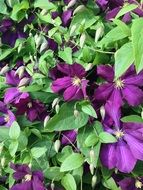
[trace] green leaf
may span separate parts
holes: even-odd
[[[57,181],[61,180],[64,174],[65,173],[60,172],[60,168],[55,166],[56,167],[51,167],[45,170],[44,172],[44,176],[49,179],[52,180],[54,179],[54,181]]]
[[[0,142],[5,140],[9,138],[9,128],[5,127],[0,127]]]
[[[99,139],[97,135],[95,134],[90,134],[85,140],[85,145],[88,147],[93,146],[98,143]]]
[[[122,31],[125,35],[130,36],[131,36],[131,31],[127,24],[126,25],[123,21],[116,19],[113,20],[113,21]]]
[[[69,130],[73,129],[77,129],[83,127],[88,121],[88,115],[84,113],[79,111],[79,114],[76,118],[74,115],[74,103],[67,103],[63,104],[59,111],[59,113],[54,115],[52,119],[48,122],[46,128],[45,126],[45,130],[50,132],[57,131]]]
[[[63,50],[65,51],[60,51],[59,53],[59,57],[65,61],[66,63],[71,64],[72,64],[73,60],[72,62],[72,49],[69,47],[67,47]]]
[[[31,150],[32,157],[36,159],[36,158],[40,158],[42,155],[46,153],[47,149],[46,147],[33,147]]]
[[[77,188],[76,183],[74,178],[71,174],[67,174],[62,178],[61,183],[65,189],[66,190],[77,190]]]
[[[123,7],[118,13],[115,18],[118,18],[133,10],[137,8],[139,6],[135,4],[126,4],[128,5],[124,6]]]
[[[9,151],[11,156],[13,157],[15,154],[18,148],[18,141],[17,140],[13,140],[13,142],[12,140],[9,146]]]
[[[4,0],[1,0],[0,3],[0,13],[3,14],[7,14],[7,8],[5,3]]]
[[[57,158],[59,162],[62,162],[69,156],[73,153],[73,151],[71,147],[72,146],[65,146],[62,150],[62,152],[60,152],[57,154]]]
[[[25,11],[29,8],[29,4],[28,0],[24,0],[20,3],[18,3],[14,5],[11,15],[11,18],[16,21],[21,21],[24,17],[26,12]]]
[[[84,159],[82,155],[77,153],[74,153],[72,154],[65,159],[61,166],[60,171],[63,172],[73,170],[80,167],[84,162]]]
[[[121,119],[122,122],[128,122],[139,123],[143,123],[143,120],[140,116],[136,115],[129,115],[131,116],[126,116],[122,118]]]
[[[102,39],[99,43],[98,45],[99,47],[105,45],[107,46],[109,44],[125,38],[128,36],[128,35],[124,33],[120,27],[116,27],[114,28],[107,33],[104,37],[103,39],[102,37]]]
[[[105,132],[101,132],[99,135],[100,141],[103,143],[113,143],[117,142],[117,140],[114,136],[109,133]]]
[[[20,135],[20,127],[16,121],[15,120],[12,124],[11,128],[10,126],[9,134],[10,138],[14,140],[18,139]]]
[[[35,0],[34,5],[35,8],[40,7],[38,8],[49,10],[54,9],[57,7],[55,5],[47,0]]]
[[[134,57],[132,43],[130,42],[125,44],[115,53],[115,77],[116,79],[120,77],[133,63],[134,61]]]
[[[136,18],[133,22],[131,29],[132,37],[133,50],[135,58],[135,65],[137,72],[140,72],[143,68],[143,52],[142,54],[143,50],[143,34],[142,36],[143,30],[143,19],[141,18],[137,19]]]
[[[85,103],[81,104],[81,110],[88,115],[93,117],[96,118],[97,118],[97,115],[93,107],[88,103]]]
[[[5,49],[5,51],[4,49],[0,55],[0,61],[6,58],[12,53],[14,49]]]
[[[112,190],[120,190],[117,186],[113,178],[112,177],[110,178],[104,182],[104,186]]]

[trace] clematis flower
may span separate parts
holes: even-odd
[[[126,178],[118,182],[118,183],[121,188],[121,190],[138,190],[142,188],[143,186],[143,177],[138,177],[137,179],[129,177],[126,177]]]
[[[31,171],[31,169],[27,166],[29,165],[22,164],[24,165],[16,164],[11,163],[11,168],[16,171],[14,172],[13,177],[18,183],[17,184],[12,186],[10,189],[11,190],[46,190],[46,188],[45,188],[43,183],[44,181],[44,177],[42,172],[40,171]]]
[[[143,124],[139,123],[121,123],[120,120],[121,115],[120,111],[119,106],[118,104],[113,104],[113,102],[109,101],[105,104],[106,116],[103,123],[105,131],[111,134],[116,137],[117,141],[117,142],[113,143],[105,144],[102,146],[101,153],[101,158],[102,164],[106,167],[110,169],[116,168],[120,171],[126,173],[128,173],[132,171],[138,159],[139,160],[143,160],[143,140],[142,136],[143,130]],[[109,121],[111,118],[113,122]]]
[[[132,12],[136,14],[140,17],[142,17],[143,15],[143,11],[141,5],[135,0],[127,0],[126,2],[123,0],[97,0],[97,2],[96,2],[98,5],[102,10],[107,10],[105,11],[106,13],[106,18],[107,20],[111,20],[111,19],[115,18],[118,13],[123,7],[126,4],[133,4],[138,5],[138,7],[132,11]],[[129,22],[131,19],[131,12],[126,13],[123,17],[123,21],[125,22]]]
[[[112,100],[110,101],[117,103],[117,101],[119,105],[122,106],[123,102],[127,102],[129,105],[133,106],[137,106],[143,102],[143,92],[141,89],[141,88],[143,85],[143,72],[141,72],[138,74],[137,75],[133,67],[129,68],[129,70],[121,77],[116,80],[114,80],[114,71],[112,67],[107,65],[101,65],[97,67],[97,74],[101,77],[107,81],[107,82],[102,84],[96,89],[95,94],[95,100],[98,101],[105,103],[108,100]]]
[[[63,93],[63,94],[65,101],[78,100],[85,98],[87,98],[86,89],[88,81],[85,78],[86,74],[85,70],[80,64],[74,63],[73,65],[63,64],[58,64],[57,66],[57,70],[61,72],[63,75],[63,76],[58,78],[54,81],[53,82],[51,88],[54,91],[52,92],[59,93],[59,92]]]
[[[4,102],[7,104],[11,103],[14,104],[18,104],[21,100],[23,103],[28,101],[29,99],[29,94],[26,92],[22,92],[20,89],[21,85],[22,85],[26,84],[30,82],[30,77],[25,74],[24,73],[23,78],[19,78],[19,77],[14,70],[12,70],[7,73],[6,74],[6,83],[12,86],[13,87],[8,88],[5,93],[4,96]]]
[[[64,145],[70,144],[75,142],[77,135],[77,131],[75,130],[69,130],[71,131],[66,131],[62,133],[62,136],[61,143]]]
[[[3,126],[10,127],[12,124],[16,119],[14,115],[7,107],[4,103],[0,101],[0,126]]]
[[[14,105],[17,109],[17,115],[21,115],[25,114],[30,121],[40,120],[44,120],[44,119],[47,115],[47,113],[45,105],[38,100],[34,100],[28,99],[30,100],[26,102],[26,103],[22,101],[18,103],[14,104]]]

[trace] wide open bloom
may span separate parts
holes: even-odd
[[[22,101],[16,104],[13,105],[17,108],[17,115],[21,115],[25,114],[30,121],[41,120],[39,121],[43,120],[44,120],[44,119],[47,115],[47,111],[45,105],[38,100],[33,100],[29,99],[29,101],[23,103]]]
[[[21,85],[22,83],[21,81],[23,80],[23,85],[25,81],[25,83],[26,85],[29,81],[30,83],[30,78],[27,78],[30,76],[24,75],[23,74],[23,78],[19,78],[19,77],[15,72],[17,71],[12,70],[7,73],[6,74],[6,82],[7,84],[13,86],[9,88],[8,88],[5,93],[4,96],[4,101],[7,105],[8,103],[17,104],[22,101],[24,103],[26,103],[29,99],[29,94],[26,92],[22,92],[20,89],[21,86],[19,86],[21,82]]]
[[[95,93],[95,100],[104,103],[106,103],[106,101],[110,100],[113,102],[117,103],[121,106],[123,102],[127,102],[129,105],[133,106],[137,106],[143,102],[143,92],[140,87],[142,87],[143,85],[143,72],[141,72],[137,75],[133,67],[129,68],[127,72],[121,77],[116,80],[114,80],[114,71],[112,67],[108,65],[101,65],[97,67],[97,74],[101,77],[107,81],[99,86],[96,90]]]
[[[11,163],[11,168],[16,171],[14,172],[13,177],[18,183],[17,184],[12,186],[10,189],[11,190],[46,190],[46,188],[45,188],[43,183],[44,181],[44,177],[42,172],[40,171],[31,171],[31,170],[27,165],[23,164],[24,165],[16,164]]]
[[[73,65],[65,64],[58,64],[57,66],[57,70],[61,76],[62,77],[57,78],[52,84],[51,89],[52,87],[53,92],[58,93],[63,93],[64,99],[65,101],[78,100],[85,98],[87,98],[86,89],[88,81],[85,78],[86,74],[85,70],[80,64],[74,63]],[[56,74],[55,70],[52,74],[52,79],[55,72]]]
[[[142,136],[143,130],[143,124],[139,123],[121,123],[120,120],[120,115],[121,117],[120,110],[118,104],[114,104],[110,101],[108,102],[107,102],[105,106],[106,114],[107,114],[105,118],[103,123],[105,131],[111,134],[116,137],[117,141],[117,142],[113,143],[105,144],[102,146],[101,153],[101,158],[102,164],[110,169],[116,168],[120,171],[126,173],[128,173],[132,171],[138,159],[139,160],[143,160],[143,140]],[[113,121],[112,126],[110,121],[111,117]]]
[[[138,190],[142,188],[143,186],[143,177],[138,177],[137,179],[129,177],[126,177],[126,178],[118,182],[118,183],[121,188],[121,190]]]
[[[120,0],[97,0],[97,3],[102,10],[105,10],[106,14],[106,19],[109,20],[115,18],[118,13],[123,7],[126,4],[133,4],[138,5],[138,7],[132,11],[132,12],[136,14],[140,17],[142,17],[143,15],[142,5],[141,5],[135,0],[126,0],[128,1]],[[131,19],[131,12],[126,13],[123,17],[123,21],[125,22],[129,22]]]
[[[0,126],[3,126],[10,127],[15,120],[16,119],[14,115],[7,107],[4,103],[0,101]]]

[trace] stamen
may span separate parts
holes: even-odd
[[[75,86],[80,86],[81,83],[81,79],[75,76],[73,79],[72,84]]]
[[[139,180],[136,180],[135,185],[135,187],[141,189],[143,185]]]
[[[9,119],[9,115],[6,115],[4,118],[5,122],[9,122],[10,118]]]
[[[118,79],[115,81],[115,87],[119,89],[122,89],[124,86],[124,80]]]
[[[28,108],[31,108],[32,107],[32,103],[30,102],[27,104]]]
[[[119,130],[114,133],[117,139],[119,139],[123,137],[124,136],[124,132],[123,132],[120,130]]]
[[[26,181],[30,181],[32,177],[32,175],[28,174],[24,176],[24,180]]]

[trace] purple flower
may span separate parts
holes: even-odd
[[[25,103],[26,102],[22,102],[22,101],[14,105],[17,109],[17,114],[20,115],[26,114],[27,117],[30,121],[41,120],[39,121],[43,120],[44,120],[44,119],[47,115],[47,113],[45,105],[42,103],[38,101],[40,100],[33,100],[29,99],[29,101]]]
[[[141,7],[137,1],[135,0],[129,0],[126,2],[123,1],[125,0],[97,0],[97,3],[99,7],[103,10],[106,10],[106,18],[107,20],[111,20],[111,19],[115,18],[118,13],[122,8],[124,5],[124,3],[135,4],[135,5],[139,5],[140,6],[135,9],[136,10],[131,11],[141,17],[143,16],[143,11]],[[129,22],[131,19],[131,15],[129,11],[128,13],[126,13],[123,17],[123,21],[125,22]]]
[[[64,100],[67,101],[75,100],[79,100],[83,98],[87,98],[86,89],[88,81],[85,78],[86,73],[84,68],[79,64],[74,63],[73,65],[63,64],[58,64],[57,66],[57,70],[63,74],[63,76],[58,78],[53,82],[51,87],[53,91],[53,92],[57,93],[62,92],[64,97]]]
[[[61,17],[62,21],[64,27],[69,26],[71,20],[72,14],[72,10],[67,10],[65,11],[64,11]]]
[[[14,115],[7,107],[4,103],[0,101],[0,126],[3,126],[10,127],[12,124],[16,119]]]
[[[138,177],[137,179],[128,177],[118,182],[119,186],[120,184],[121,190],[137,190],[142,188],[143,186],[143,177]]]
[[[23,103],[28,101],[29,99],[29,94],[26,92],[22,92],[20,89],[21,86],[18,85],[22,84],[21,82],[23,79],[23,85],[25,81],[26,83],[30,81],[29,75],[28,77],[27,74],[23,75],[23,78],[19,78],[19,77],[14,70],[12,70],[7,73],[6,74],[6,83],[12,86],[13,87],[8,88],[5,93],[4,96],[4,101],[7,105],[9,103],[16,104],[20,103],[22,101]]]
[[[133,106],[137,106],[143,102],[143,92],[140,87],[142,87],[143,85],[143,72],[141,72],[137,75],[133,67],[129,68],[129,70],[121,77],[116,80],[114,80],[114,71],[112,67],[107,65],[101,65],[97,67],[97,74],[101,77],[107,81],[107,82],[102,84],[96,89],[95,94],[95,100],[105,103],[107,100],[111,100],[113,102],[117,103],[121,106],[123,102],[127,101],[129,105]]]
[[[121,123],[120,120],[121,115],[120,111],[119,106],[118,104],[113,104],[113,102],[109,101],[105,104],[106,116],[103,123],[105,131],[111,134],[116,137],[117,141],[117,142],[113,143],[105,144],[102,146],[101,153],[101,158],[102,164],[110,169],[116,168],[120,171],[126,173],[128,173],[132,171],[138,159],[139,160],[143,160],[143,140],[142,136],[143,130],[143,124],[139,123]],[[110,121],[111,117],[113,122]]]
[[[16,164],[11,163],[11,168],[16,171],[14,172],[13,177],[17,182],[21,181],[22,182],[15,184],[17,185],[13,185],[10,189],[11,190],[46,190],[46,188],[45,188],[43,183],[44,179],[43,173],[40,171],[31,171],[31,170],[27,165],[23,164],[24,165]]]
[[[75,130],[69,130],[71,131],[66,131],[62,133],[62,137],[61,141],[63,145],[65,145],[70,144],[75,142],[77,135],[77,131]]]

